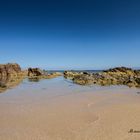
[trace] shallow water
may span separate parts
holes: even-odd
[[[77,93],[83,94],[89,92],[101,91],[108,90],[117,89],[115,90],[122,89],[130,89],[126,86],[101,86],[97,85],[87,86],[83,86],[75,84],[70,80],[68,80],[62,77],[57,77],[59,78],[41,80],[37,82],[30,81],[27,79],[23,80],[23,81],[21,84],[14,88],[9,89],[1,94],[0,95],[0,103],[3,102],[8,101],[16,103],[17,102],[21,102],[30,100],[34,101],[38,100],[46,100],[59,97],[60,96],[65,96],[73,94],[79,94]]]
[[[139,140],[140,136],[129,136],[128,133],[129,129],[140,129],[140,123],[139,119],[140,113],[140,95],[136,93],[140,92],[140,89],[125,87],[127,86],[106,86],[102,87],[97,85],[91,86],[83,86],[77,85],[68,80],[64,79],[63,77],[59,77],[54,79],[42,80],[38,82],[32,82],[25,79],[21,84],[14,88],[8,90],[0,94],[0,140],[67,140],[106,140],[110,139],[117,140],[123,140],[130,137],[131,140]]]

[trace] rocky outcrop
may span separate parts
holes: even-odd
[[[9,78],[14,75],[14,77],[17,73],[21,72],[21,69],[19,65],[17,64],[9,64],[11,63],[4,65],[0,65],[0,81],[4,81],[8,79]]]
[[[45,72],[42,70],[38,68],[28,68],[28,74],[29,78],[31,75],[31,77],[36,76],[40,76],[45,75]]]
[[[0,67],[0,91],[4,91],[3,90],[16,85],[22,80],[25,75],[25,74],[22,70],[21,72],[21,68],[18,64],[14,63],[14,64],[9,63],[7,64],[1,64]]]
[[[96,84],[104,86],[107,85],[126,85],[130,87],[140,87],[140,71],[139,71],[124,67],[118,67],[116,68],[107,70],[102,72],[96,73],[86,73],[70,72],[64,73],[65,77],[69,76],[68,77],[68,78],[70,77],[73,81],[75,83],[82,85],[87,85]]]
[[[63,73],[65,78],[68,79],[72,79],[77,76],[79,76],[85,73],[81,72],[71,71],[66,71]]]
[[[41,79],[50,79],[55,78],[59,76],[62,76],[62,73],[57,72],[51,73],[50,74],[45,71],[38,68],[29,68],[28,71],[28,77],[30,81],[39,81]]]
[[[133,72],[134,70],[130,68],[124,67],[118,67],[111,69],[103,71],[105,72],[124,72],[125,73],[129,71]]]

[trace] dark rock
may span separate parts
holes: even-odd
[[[117,67],[115,68],[103,71],[104,72],[120,72],[133,71],[131,68],[123,67]]]
[[[87,72],[83,72],[83,74],[88,75],[90,74]]]
[[[5,85],[7,84],[1,81],[0,82],[0,87],[2,88],[6,88],[7,86]]]
[[[38,68],[29,68],[28,71],[28,77],[30,81],[37,81],[41,79],[50,79],[55,78],[59,76],[62,76],[62,73],[58,72],[50,73],[49,74],[44,70],[42,70]]]
[[[136,78],[135,81],[138,82],[136,83],[140,85],[140,78]]]
[[[28,71],[28,76],[41,76],[45,74],[44,71],[38,68],[29,68]]]

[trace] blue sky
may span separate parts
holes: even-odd
[[[0,63],[15,62],[19,63],[23,67],[40,67],[48,69],[100,69],[118,66],[140,67],[140,54],[139,56],[140,48],[140,1],[138,0],[73,0],[69,1],[61,0],[33,0],[22,0],[18,1],[16,0],[10,1],[6,0],[0,3]]]

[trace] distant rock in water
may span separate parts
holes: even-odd
[[[68,78],[73,80],[73,82],[82,85],[89,85],[96,84],[104,86],[107,85],[126,85],[130,87],[140,87],[140,71],[134,70],[130,68],[122,67],[118,67],[116,68],[115,68],[103,71],[104,72],[92,73],[76,72],[69,71],[65,72],[64,73],[65,78]]]
[[[7,64],[0,64],[0,91],[2,91],[2,89],[8,88],[18,84],[19,82],[20,84],[20,82],[26,74],[24,73],[26,72],[21,71],[21,68],[18,64],[14,63],[9,63]]]

